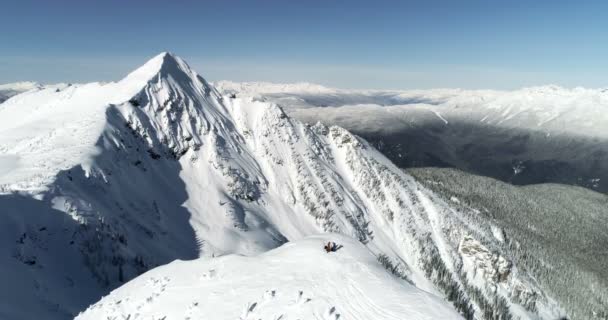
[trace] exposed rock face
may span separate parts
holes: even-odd
[[[502,282],[506,282],[511,272],[511,263],[497,253],[492,253],[478,241],[471,236],[467,235],[462,240],[459,247],[459,251],[465,261],[473,265],[473,272],[476,276],[477,273],[488,281],[496,283]]]

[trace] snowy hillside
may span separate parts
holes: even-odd
[[[19,83],[0,84],[0,103],[1,103],[7,100],[11,97],[20,93],[39,88],[42,86],[37,83],[33,82],[17,82]]]
[[[589,310],[595,310],[595,316],[591,319],[608,319],[608,255],[603,254],[608,246],[608,195],[602,194],[583,188],[558,184],[544,184],[524,186],[516,186],[501,182],[491,178],[471,175],[454,169],[442,168],[414,168],[406,170],[420,182],[462,210],[471,210],[479,213],[479,218],[491,221],[494,234],[508,243],[506,236],[517,240],[518,249],[514,251],[520,265],[525,265],[531,269],[539,282],[546,283],[569,311],[570,319],[589,318]]]
[[[492,223],[478,218],[475,212],[461,210],[424,187],[362,139],[337,126],[307,125],[290,118],[277,104],[221,94],[179,58],[163,52],[118,82],[87,84],[22,93],[0,105],[0,260],[0,318],[21,319],[69,319],[115,288],[152,268],[178,259],[187,260],[200,257],[200,261],[171,265],[158,271],[164,274],[174,268],[196,268],[196,264],[213,265],[214,257],[232,254],[254,256],[316,233],[334,232],[359,240],[394,277],[405,292],[415,292],[409,284],[447,301],[467,319],[554,319],[566,312],[545,283],[537,281],[533,272],[517,262],[517,239],[496,237]],[[274,252],[254,263],[269,264]],[[307,255],[309,245],[293,246]],[[434,307],[423,310],[432,316]],[[125,304],[126,311],[137,307]]]
[[[236,83],[224,81],[215,84],[223,92],[238,92],[240,96],[254,96],[258,99],[279,103],[290,116],[309,123],[320,121],[329,125],[339,125],[356,134],[363,136],[399,166],[404,168],[431,166],[451,167],[517,184],[529,184],[549,182],[578,185],[602,192],[608,191],[608,91],[603,89],[567,89],[554,86],[537,87],[511,91],[443,89],[398,91],[348,90],[333,89],[307,84]]]
[[[108,318],[125,319],[131,317],[135,319],[217,319],[362,319],[460,319],[461,317],[441,299],[420,290],[388,273],[370,252],[354,239],[334,234],[327,234],[289,243],[258,256],[250,257],[231,255],[209,259],[203,258],[189,262],[177,261],[148,272],[116,290],[78,316],[79,320]],[[318,249],[329,241],[335,241],[344,246],[336,252],[328,253]]]

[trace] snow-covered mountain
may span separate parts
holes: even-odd
[[[513,91],[481,90],[441,89],[392,91],[372,90],[349,90],[329,88],[309,83],[287,84],[259,83],[239,83],[227,81],[220,81],[215,84],[220,91],[234,91],[250,96],[256,95],[283,103],[287,109],[308,109],[324,107],[336,108],[341,107],[350,107],[351,115],[341,114],[350,121],[358,121],[357,116],[370,114],[370,109],[365,107],[391,107],[380,110],[384,114],[390,114],[398,120],[412,122],[413,111],[424,112],[445,123],[447,117],[457,120],[457,118],[470,119],[507,128],[534,128],[556,134],[567,133],[607,138],[608,132],[604,129],[608,121],[608,90],[579,88],[569,89],[556,86],[531,87]],[[375,129],[393,130],[396,123],[383,123],[384,127],[376,127]],[[361,110],[355,110],[352,106],[360,106]],[[378,123],[371,122],[370,127]]]
[[[460,315],[438,297],[420,290],[388,273],[364,245],[351,238],[336,234],[328,234],[295,241],[254,257],[230,255],[212,259],[201,259],[187,262],[177,261],[150,271],[116,290],[91,307],[76,319],[123,319],[131,316],[135,319],[227,319],[362,319],[461,319]],[[318,248],[329,241],[336,241],[344,246],[336,252],[328,254]]]
[[[343,284],[363,278],[360,272],[348,273],[350,267],[368,268],[380,286],[392,279],[394,290],[351,293],[300,310],[306,315],[349,299],[365,299],[378,304],[392,294],[428,299],[429,294],[448,301],[443,305],[432,297],[427,307],[416,307],[417,313],[398,308],[385,311],[418,319],[430,318],[449,304],[467,319],[552,319],[568,313],[568,293],[557,295],[535,277],[533,270],[518,262],[519,252],[525,252],[515,237],[495,231],[501,229],[473,210],[464,210],[430,191],[362,139],[337,126],[307,125],[290,118],[277,104],[220,93],[179,58],[164,52],[116,83],[95,83],[27,92],[0,103],[0,209],[0,272],[0,317],[14,319],[73,317],[116,287],[157,266],[179,259],[196,261],[175,263],[141,276],[89,310],[83,317],[96,317],[97,309],[128,314],[141,306],[143,314],[155,314],[178,295],[152,296],[140,305],[146,281],[173,279],[178,285],[193,282],[191,271],[233,261],[235,265],[217,270],[222,277],[212,281],[220,289],[232,282],[239,303],[222,305],[225,317],[244,310],[241,303],[262,290],[274,290],[272,282],[264,289],[260,284],[240,296],[251,284],[245,276],[258,277],[253,271],[266,266],[287,271],[279,276],[307,277],[305,288],[322,288],[322,278],[315,278],[308,259],[315,259]],[[312,253],[325,237],[335,238],[345,246],[331,261]],[[375,310],[336,307],[337,313],[363,318]],[[338,233],[361,242],[361,247],[339,236],[323,236],[288,245],[283,244],[326,232]],[[378,266],[382,265],[395,276],[380,276]],[[362,283],[344,290],[364,290],[370,283]],[[231,254],[259,257],[255,258],[221,257]],[[381,318],[391,319],[390,314],[376,313]],[[374,265],[368,255],[374,255],[379,264]],[[174,315],[188,310],[168,310]],[[282,288],[277,297],[285,302]],[[125,304],[116,309],[108,304]],[[200,302],[202,310],[211,307]],[[361,259],[360,264],[348,262]]]
[[[358,90],[341,90],[306,84],[239,83],[222,81],[216,84],[220,91],[231,92],[279,103],[290,116],[309,123],[320,121],[326,124],[339,125],[367,139],[400,167],[446,166],[500,179],[514,184],[528,184],[550,182],[578,185],[602,192],[608,191],[608,90],[579,88],[567,89],[555,86],[535,87],[512,91],[443,89],[398,91]]]

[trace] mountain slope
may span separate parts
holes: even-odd
[[[247,257],[231,255],[210,259],[202,258],[191,262],[176,261],[148,272],[116,290],[91,307],[76,319],[126,318],[131,317],[156,319],[166,317],[170,319],[184,318],[237,319],[454,319],[460,319],[459,315],[437,297],[421,291],[389,275],[364,246],[353,239],[335,234],[327,235],[310,237],[287,244],[255,257]],[[335,241],[344,246],[336,252],[328,254],[318,248],[328,241]]]
[[[493,233],[502,240],[502,245],[517,245],[515,253],[520,264],[526,265],[539,281],[547,284],[547,290],[554,293],[570,309],[572,318],[589,318],[595,311],[597,320],[607,317],[608,303],[608,271],[605,267],[608,263],[608,237],[605,231],[608,227],[608,196],[582,188],[572,186],[548,184],[517,187],[490,178],[475,176],[452,169],[442,168],[417,168],[406,170],[438,195],[450,200],[462,210],[470,210],[478,212],[479,219],[487,220],[494,225]]]
[[[4,84],[0,85],[0,103],[1,103],[7,100],[11,97],[23,92],[24,92],[41,87],[38,83],[32,82],[19,82],[15,83]]]
[[[2,281],[13,285],[0,290],[0,315],[10,318],[69,318],[121,284],[154,267],[178,259],[195,259],[230,254],[255,255],[319,232],[336,232],[362,242],[387,268],[403,281],[448,300],[467,319],[552,318],[564,314],[559,302],[544,292],[545,284],[537,282],[529,270],[510,259],[515,255],[499,245],[486,221],[479,221],[473,214],[459,210],[417,182],[363,140],[339,127],[309,126],[288,117],[278,105],[246,98],[233,98],[222,95],[180,59],[164,52],[116,83],[77,85],[60,90],[43,90],[21,94],[0,105],[0,160],[4,169],[0,174],[0,201],[7,214],[2,215]]]
[[[511,91],[443,89],[398,91],[350,90],[333,89],[307,84],[234,83],[223,81],[216,84],[223,92],[236,92],[244,96],[253,96],[281,104],[290,116],[309,123],[323,122],[329,125],[339,125],[365,138],[378,148],[397,165],[403,168],[432,166],[451,167],[521,185],[550,182],[576,185],[602,192],[608,191],[608,130],[608,91],[601,89],[567,89],[554,86],[537,87]]]

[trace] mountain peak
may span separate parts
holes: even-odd
[[[189,78],[195,78],[198,76],[189,66],[184,60],[170,52],[161,52],[161,53],[152,58],[140,67],[133,71],[120,81],[122,83],[127,83],[140,84],[149,82],[149,81],[158,77],[165,78],[170,77],[178,79]]]
[[[190,69],[185,62],[185,61],[176,55],[170,52],[164,51],[166,52],[162,52],[154,57],[145,64],[145,65],[149,63],[153,63],[160,66],[160,70],[165,69],[170,66],[180,65],[181,64],[185,65],[188,69]]]
[[[160,57],[164,59],[167,58],[171,58],[175,59],[177,57],[174,54],[168,51],[165,51],[160,53],[155,57]]]

